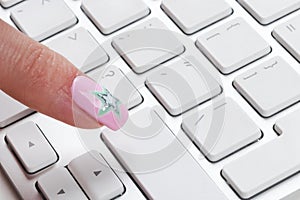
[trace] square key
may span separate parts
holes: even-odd
[[[300,100],[300,75],[285,61],[280,57],[275,57],[255,68],[250,70],[236,78],[233,83],[235,87],[241,94],[257,111],[261,115],[265,117],[269,117],[290,106]]]
[[[247,23],[246,21],[241,18],[237,18],[216,28],[213,30],[201,35],[197,40],[196,44],[198,47],[211,61],[223,74],[229,74],[262,57],[266,55],[271,52],[271,48],[267,42],[251,27]]]

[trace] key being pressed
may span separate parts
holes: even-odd
[[[28,0],[23,3],[17,6],[11,13],[11,17],[14,22],[19,29],[30,37],[37,41],[41,41],[77,23],[77,18],[67,6],[63,0]]]
[[[107,129],[102,133],[102,137],[109,148],[119,160],[141,189],[148,199],[171,199],[175,200],[184,199],[214,199],[223,200],[227,198],[224,195],[185,148],[178,140],[171,131],[164,123],[160,117],[152,110],[148,108],[140,111],[130,116],[131,121],[128,121],[122,129],[115,133]]]
[[[33,122],[27,122],[14,128],[9,130],[6,136],[7,142],[27,172],[31,174],[35,173],[53,164],[58,160],[58,156],[41,131],[37,125]]]
[[[222,92],[222,88],[218,83],[206,69],[199,63],[193,58],[191,57],[185,60],[180,58],[177,62],[175,62],[150,75],[146,80],[145,84],[155,96],[171,115],[176,116],[208,100],[213,98],[218,95]]]
[[[2,128],[34,112],[34,111],[25,106],[7,95],[2,91],[0,89],[0,103],[1,107],[0,116],[0,128]]]
[[[112,45],[132,69],[135,72],[139,74],[151,69],[183,53],[185,49],[183,45],[179,41],[170,31],[163,29],[164,25],[160,22],[158,20],[154,20],[154,23],[158,23],[158,26],[154,25],[151,23],[144,27],[144,29],[138,29],[127,32],[118,36],[113,39]]]
[[[101,85],[108,89],[112,94],[114,96],[117,98],[126,105],[128,109],[130,109],[136,106],[137,106],[143,102],[143,98],[139,92],[129,80],[123,73],[120,69],[114,66],[111,66],[107,67],[103,70],[95,70],[87,74]]]
[[[272,33],[276,40],[285,48],[300,62],[300,45],[299,38],[300,30],[299,32],[300,24],[300,17],[298,14],[298,16],[276,27]]]
[[[161,6],[161,7],[166,13],[181,29],[181,30],[187,34],[191,34],[199,30],[204,28],[209,25],[224,18],[228,16],[232,13],[232,10],[228,4],[223,0],[180,0],[176,1],[172,0],[163,0]]]
[[[258,22],[264,25],[265,25],[269,24],[278,19],[300,8],[300,0],[262,0],[237,0]]]
[[[215,162],[258,140],[263,135],[257,126],[237,104],[231,98],[226,98],[203,110],[187,117],[183,120],[182,127],[187,134],[194,142],[197,146],[210,161]]]
[[[106,53],[103,49],[87,30],[81,27],[74,30],[53,40],[45,44],[53,50],[59,53],[65,57],[73,64],[77,67],[84,72],[87,72],[106,63],[110,59]]]
[[[290,114],[276,122],[275,129],[281,136],[266,144],[225,166],[222,171],[222,174],[226,180],[242,198],[249,198],[282,181],[294,174],[300,171],[300,163],[299,154],[300,148],[299,143],[300,137],[299,133],[300,125],[299,127],[300,109],[294,113]]]
[[[123,185],[119,179],[102,156],[98,152],[94,151],[90,151],[76,158],[69,163],[68,168],[76,180],[83,189],[89,198],[89,199],[98,200],[113,199],[123,194],[125,189]]]
[[[255,109],[261,115],[265,117],[269,117],[275,114],[300,100],[300,88],[298,87],[300,84],[300,77],[298,73],[285,61],[280,57],[274,57],[268,61],[249,71],[239,76],[234,80],[233,84],[240,93]]]
[[[16,4],[23,1],[24,0],[0,0],[0,4],[5,8],[7,8]]]
[[[87,200],[87,198],[83,192],[66,168],[62,167],[60,167],[43,175],[38,179],[37,186],[43,195],[46,199],[54,199],[61,200],[65,199],[80,200]]]
[[[81,8],[91,20],[98,28],[103,34],[109,34],[146,16],[150,13],[150,10],[145,3],[141,0],[128,0],[124,1],[114,0],[83,0]]]
[[[241,18],[237,18],[227,23],[222,25],[207,33],[203,34],[197,39],[196,44],[201,51],[205,54],[220,71],[225,74],[229,74],[262,57],[270,53],[271,49],[269,45],[253,28],[248,25],[246,21]]]

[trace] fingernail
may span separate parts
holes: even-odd
[[[102,87],[91,79],[87,77],[83,76],[79,76],[74,79],[72,86],[72,97],[74,102],[83,110],[89,115],[95,119],[101,124],[104,125],[113,130],[118,130],[124,125],[128,118],[128,111],[125,105],[123,104],[109,92],[106,88]]]

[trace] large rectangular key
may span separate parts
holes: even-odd
[[[299,129],[300,129],[299,121],[300,117],[300,110],[299,110],[277,121],[275,125],[275,129],[281,136],[253,151],[225,166],[222,171],[222,174],[227,181],[242,198],[249,198],[261,192],[279,182],[300,171],[300,159],[299,155],[300,149],[299,143],[300,139]]]
[[[41,41],[69,27],[77,23],[77,18],[63,0],[28,0],[23,3],[15,7],[11,13],[11,17],[14,22],[19,29],[30,37],[37,41]]]
[[[106,130],[102,133],[102,137],[105,142],[118,159],[142,190],[148,199],[170,199],[174,200],[189,199],[212,199],[223,200],[227,198],[224,195],[218,188],[196,161],[179,141],[156,113],[150,109],[144,109],[130,116],[130,120],[122,129],[117,132]]]
[[[261,24],[266,25],[300,8],[300,0],[238,0],[239,3]]]
[[[260,114],[265,117],[269,117],[277,113],[300,100],[300,75],[285,61],[280,57],[275,57],[241,75],[236,78],[233,83],[236,88],[244,97],[258,112]]]
[[[34,111],[30,109],[24,105],[17,101],[12,98],[4,93],[4,92],[0,90],[0,103],[1,107],[0,114],[0,128],[2,128],[34,112]]]
[[[27,122],[14,128],[9,130],[6,136],[6,139],[8,143],[17,157],[20,161],[23,166],[28,173],[31,174],[35,173],[53,164],[58,160],[58,156],[37,125],[33,122]]]

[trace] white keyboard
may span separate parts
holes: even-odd
[[[61,54],[89,76],[104,85],[130,109],[130,119],[121,130],[114,132],[104,127],[94,130],[87,130],[74,128],[31,110],[0,91],[0,199],[97,199],[164,199],[176,199],[235,200],[244,199],[267,200],[300,200],[300,194],[300,124],[300,39],[300,0],[108,0],[0,0],[0,18],[29,36]]]

